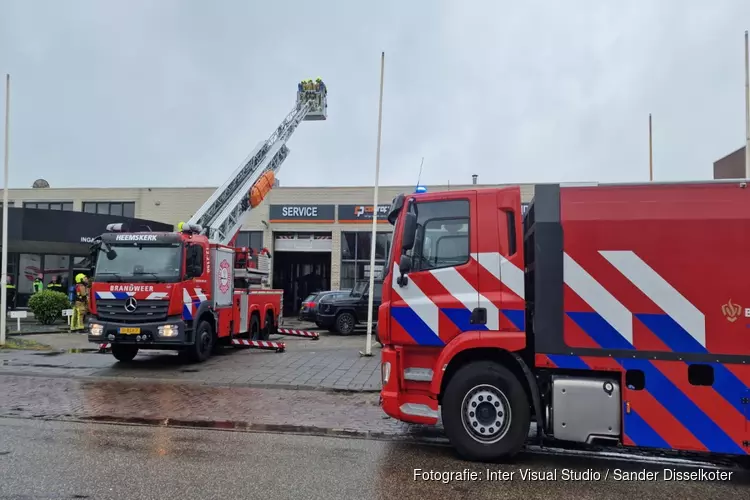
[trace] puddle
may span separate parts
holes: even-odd
[[[100,349],[96,348],[76,348],[74,349],[66,349],[54,351],[40,352],[36,352],[33,354],[40,356],[57,356],[62,354],[79,353],[98,353]]]

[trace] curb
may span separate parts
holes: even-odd
[[[199,420],[144,417],[95,416],[83,417],[44,415],[25,416],[21,415],[3,414],[0,418],[16,418],[30,420],[55,421],[82,423],[93,423],[118,425],[181,428],[186,429],[204,429],[256,433],[269,433],[344,438],[408,442],[441,445],[448,446],[448,439],[442,436],[419,436],[406,433],[379,431],[363,431],[354,429],[285,424],[260,424],[244,421],[218,420]]]
[[[50,331],[40,331],[18,332],[7,332],[6,335],[8,337],[20,337],[30,335],[56,334],[65,333],[75,333],[68,330],[54,330]]]
[[[186,385],[210,387],[215,387],[261,389],[286,390],[294,391],[298,390],[320,392],[345,395],[362,394],[379,394],[382,389],[350,389],[301,384],[296,385],[267,383],[244,383],[196,381],[192,380],[155,378],[142,378],[122,376],[88,375],[64,374],[51,374],[40,372],[16,371],[0,369],[0,376],[73,379],[88,381],[120,381],[130,383],[150,384],[154,383],[176,385]],[[89,369],[86,367],[59,367],[66,369]]]

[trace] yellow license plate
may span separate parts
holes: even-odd
[[[119,328],[119,333],[122,334],[137,334],[141,333],[141,329],[139,328]]]

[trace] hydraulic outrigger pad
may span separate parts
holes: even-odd
[[[312,340],[319,340],[319,332],[301,330],[293,329],[282,328],[278,328],[276,333],[280,335],[284,335],[309,338]]]
[[[285,343],[281,342],[269,341],[257,341],[241,339],[232,339],[232,345],[250,348],[254,348],[264,350],[272,350],[276,352],[285,352]]]

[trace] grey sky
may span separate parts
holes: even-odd
[[[283,185],[372,185],[374,177],[380,51],[386,52],[381,184],[415,183],[421,156],[425,157],[423,184],[468,183],[475,172],[483,183],[592,180],[646,180],[648,176],[647,113],[654,113],[654,159],[657,180],[711,178],[712,162],[744,144],[744,101],[743,32],[750,27],[750,4],[747,0],[507,1],[408,0],[371,2],[340,1],[176,0],[82,1],[0,0],[0,73],[12,73],[11,187],[29,187],[35,178],[44,177],[54,187],[175,186],[219,185],[259,141],[270,134],[293,105],[297,81],[320,75],[329,85],[329,121],[303,123],[288,145],[292,151],[279,176]]]

